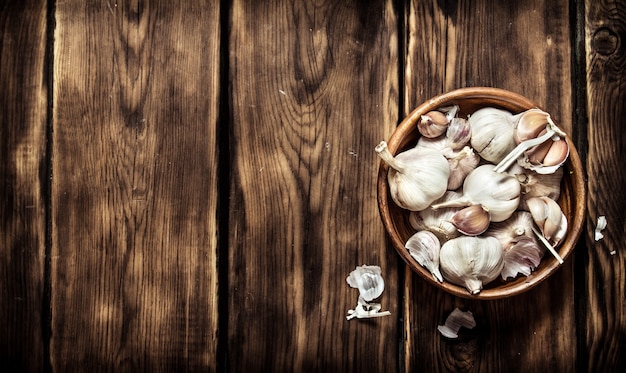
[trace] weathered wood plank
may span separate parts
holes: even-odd
[[[584,330],[584,356],[586,364],[583,368],[589,371],[626,371],[626,306],[624,295],[626,291],[626,265],[625,261],[626,235],[626,199],[623,192],[626,181],[626,169],[622,163],[626,157],[626,106],[626,82],[624,75],[626,60],[626,1],[585,1],[586,88],[587,92],[588,136],[589,146],[587,160],[588,184],[588,212],[587,247],[584,286],[581,290],[584,314],[581,326]],[[594,231],[599,216],[605,216],[608,223],[602,240],[595,242]]]
[[[385,248],[385,236],[377,209],[375,181],[379,162],[373,149],[379,141],[389,136],[398,119],[397,96],[398,79],[396,17],[391,1],[374,1],[365,6],[359,1],[326,2],[256,1],[234,1],[231,14],[230,59],[230,79],[232,83],[232,165],[230,214],[229,299],[229,366],[235,372],[251,366],[263,371],[393,371],[397,369],[398,268],[397,256]],[[347,310],[355,307],[359,291],[348,287],[345,278],[359,264],[381,265],[387,287],[381,299],[383,308],[391,310],[393,316],[368,321],[346,320]]]
[[[433,96],[457,88],[469,86],[492,86],[507,89],[526,96],[551,113],[562,127],[571,133],[572,124],[569,10],[567,2],[555,2],[539,0],[522,2],[475,1],[411,1],[407,11],[406,112]],[[576,345],[573,276],[573,258],[569,259],[549,282],[515,298],[497,301],[474,301],[456,298],[433,288],[416,275],[407,274],[406,316],[405,366],[407,371],[536,371],[548,369],[554,371],[573,371],[576,363]],[[464,332],[458,341],[444,339],[435,329],[455,307],[472,311],[478,324],[474,330]]]
[[[45,61],[46,41],[46,1],[4,1],[0,7],[0,175],[1,181],[0,186],[0,367],[14,371],[41,371],[44,366],[46,339],[44,335],[45,326],[41,316],[44,300],[44,279],[46,175],[47,78]]]
[[[54,371],[88,370],[94,368],[118,371],[191,370],[215,369],[217,328],[217,268],[216,259],[217,151],[216,146],[219,76],[219,7],[217,2],[124,1],[112,2],[63,1],[56,4],[53,164],[52,315],[51,361]]]

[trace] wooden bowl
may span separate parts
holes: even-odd
[[[397,206],[390,197],[387,181],[388,165],[381,161],[377,180],[379,209],[384,226],[395,249],[410,268],[429,283],[455,296],[472,299],[499,299],[516,295],[528,290],[545,280],[561,266],[547,249],[539,266],[527,277],[523,275],[504,281],[500,277],[485,286],[479,294],[471,295],[465,288],[446,281],[440,283],[434,279],[431,273],[416,262],[405,247],[405,243],[415,231],[409,223],[409,212]],[[472,87],[455,90],[433,98],[422,104],[403,120],[387,142],[389,151],[395,155],[409,148],[414,147],[420,135],[417,129],[417,123],[422,115],[432,110],[451,105],[459,105],[460,109],[459,116],[466,117],[480,108],[490,106],[507,110],[515,114],[537,106],[527,98],[502,89],[479,87]],[[570,155],[564,166],[564,174],[561,186],[561,192],[558,202],[568,220],[568,231],[566,236],[556,249],[564,261],[573,250],[582,230],[585,213],[585,192],[584,171],[576,148],[569,137],[566,139],[570,149]]]

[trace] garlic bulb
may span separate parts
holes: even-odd
[[[360,297],[365,301],[369,302],[379,297],[382,293],[384,289],[384,281],[381,274],[381,268],[378,266],[363,265],[354,269],[346,279],[346,281],[350,287],[359,289]]]
[[[416,147],[403,152],[394,157],[387,148],[387,143],[383,140],[375,149],[378,154],[390,167],[388,174],[388,181],[391,197],[397,205],[408,210],[417,211],[423,210],[445,193],[450,171],[448,161],[441,153],[433,149]]]
[[[502,244],[504,255],[504,266],[501,272],[502,279],[505,280],[510,277],[514,278],[520,273],[527,276],[538,266],[545,251],[534,237],[532,229],[533,225],[533,220],[529,212],[522,211],[516,211],[510,218],[503,222],[492,224],[483,236],[490,236],[496,238]]]
[[[471,130],[471,134],[470,145],[477,151],[481,157],[490,162],[495,163],[499,162],[515,148],[516,144],[514,140],[514,118],[513,114],[507,111],[491,107],[486,107],[478,110],[471,115],[468,120]]]
[[[465,287],[473,295],[478,294],[482,289],[484,284],[491,282],[499,276],[504,264],[502,247],[499,241],[492,237],[479,237],[461,236],[447,242],[441,247],[440,256],[440,269],[444,279],[454,284]]]
[[[490,215],[488,210],[481,205],[474,205],[464,208],[455,213],[450,222],[463,234],[470,236],[474,236],[479,235],[486,231],[490,224]]]
[[[436,210],[429,208],[418,212],[412,211],[409,215],[409,223],[417,231],[427,230],[435,234],[440,242],[445,242],[460,235],[456,227],[449,221],[460,208],[456,207],[444,207]],[[440,198],[436,202],[441,203],[452,200],[456,200],[462,196],[461,194],[453,191],[448,191]]]
[[[561,209],[557,202],[547,197],[535,197],[528,199],[527,204],[531,215],[543,236],[551,246],[557,246],[566,234],[567,228],[567,219]]]
[[[435,279],[440,282],[444,282],[442,276],[439,270],[439,259],[440,243],[436,236],[431,231],[419,231],[410,237],[407,241],[405,245],[410,254],[420,265],[429,270]]]
[[[434,210],[443,207],[464,207],[477,204],[484,206],[490,213],[492,222],[500,222],[505,220],[510,217],[517,208],[519,203],[521,188],[519,183],[516,178],[505,173],[497,173],[493,171],[494,165],[490,164],[485,164],[474,169],[466,178],[463,185],[463,197],[456,200],[435,204],[431,206]]]

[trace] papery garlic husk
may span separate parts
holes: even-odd
[[[418,130],[422,136],[429,138],[434,138],[439,136],[445,133],[449,124],[449,121],[445,114],[439,111],[431,111],[421,116],[421,117],[417,124]]]
[[[459,151],[454,153],[447,157],[450,167],[450,175],[448,179],[447,190],[456,190],[462,185],[467,175],[477,167],[480,161],[480,157],[474,152],[472,148],[466,146]]]
[[[515,278],[519,272],[527,277],[539,264],[544,254],[545,250],[534,237],[532,230],[534,222],[530,213],[523,211],[516,211],[510,218],[503,222],[491,224],[489,228],[483,235],[496,238],[502,244],[504,255],[504,266],[500,276],[505,280],[510,277]]]
[[[471,138],[471,128],[467,119],[457,117],[452,119],[449,124],[446,133],[446,142],[449,147],[454,150],[458,150],[461,149],[468,144]]]
[[[507,111],[491,107],[486,107],[478,110],[469,116],[468,120],[471,130],[471,135],[470,144],[482,158],[490,162],[497,164],[515,148],[516,144],[514,140],[514,122],[515,118],[513,114]]]
[[[504,265],[502,246],[498,240],[492,237],[480,237],[461,236],[447,242],[441,247],[440,256],[440,269],[444,279],[454,284],[465,287],[471,294],[476,295],[482,290],[483,286],[494,280],[499,276]]]
[[[544,238],[554,247],[558,246],[561,241],[567,232],[568,222],[567,224],[567,219],[557,202],[547,197],[534,197],[527,200],[527,204],[530,212],[533,218]]]
[[[447,241],[460,235],[457,228],[449,221],[460,208],[456,207],[445,207],[435,210],[428,208],[418,212],[414,211],[410,212],[409,217],[409,224],[417,231],[427,230],[435,234],[441,243],[442,243]],[[442,203],[447,201],[459,199],[462,195],[454,191],[448,191],[435,203]]]
[[[443,207],[464,207],[478,204],[483,206],[490,211],[492,222],[498,222],[503,221],[510,217],[517,208],[519,204],[521,186],[515,177],[505,173],[497,173],[493,171],[494,165],[490,164],[485,164],[474,169],[466,178],[463,184],[463,196],[457,200],[434,204],[431,206],[434,210]]]
[[[518,209],[528,211],[527,203],[526,202],[529,198],[538,197],[547,197],[557,201],[560,195],[562,178],[564,173],[562,168],[557,169],[554,173],[548,174],[539,174],[531,170],[526,169],[516,164],[507,172],[511,175],[515,176],[520,183],[521,187],[520,203]]]
[[[382,277],[380,266],[363,265],[361,266],[357,266],[349,275],[346,279],[346,281],[350,287],[359,289],[360,297],[367,302],[369,302],[379,297],[382,293],[384,289],[384,281]]]
[[[450,221],[457,229],[461,233],[470,236],[474,236],[479,235],[486,231],[490,224],[491,218],[488,210],[481,205],[471,205],[473,206],[466,207],[460,210],[452,217]]]
[[[430,271],[434,278],[440,282],[444,281],[439,269],[439,261],[440,243],[437,237],[430,231],[419,231],[410,237],[407,241],[405,245],[411,256],[423,267]]]
[[[375,149],[378,154],[390,167],[388,174],[388,183],[391,196],[394,202],[401,207],[413,211],[419,211],[428,207],[445,193],[450,171],[448,162],[442,154],[434,149],[422,148],[414,148],[400,153],[395,157],[389,152],[386,141],[382,141]]]
[[[472,312],[468,311],[462,311],[458,308],[455,308],[452,312],[447,318],[444,325],[439,325],[437,329],[443,336],[452,339],[458,338],[458,333],[461,327],[464,327],[469,329],[473,329],[476,325]]]

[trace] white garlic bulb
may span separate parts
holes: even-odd
[[[519,203],[521,188],[517,179],[509,174],[503,173],[498,173],[493,171],[494,165],[490,164],[485,164],[474,169],[466,178],[463,184],[463,196],[457,200],[431,205],[434,210],[443,207],[464,207],[477,204],[484,206],[489,212],[491,217],[491,222],[500,222],[509,218],[518,207]]]
[[[473,295],[478,294],[482,289],[484,285],[492,281],[498,277],[504,265],[502,246],[498,240],[492,237],[479,237],[461,236],[447,242],[441,247],[440,256],[440,269],[444,279],[456,285],[463,286]]]
[[[444,282],[439,269],[439,261],[440,243],[437,237],[430,231],[419,231],[410,237],[407,241],[405,245],[410,254],[420,265],[429,270],[435,279],[440,282]]]
[[[390,167],[388,174],[388,181],[390,193],[393,200],[400,207],[413,211],[422,211],[445,193],[450,171],[448,162],[444,156],[436,150],[427,148],[416,147],[400,153],[395,158],[388,149],[386,141],[382,141],[375,149],[377,153]]]
[[[369,302],[379,297],[382,293],[384,289],[384,281],[382,277],[381,270],[379,266],[363,265],[354,269],[346,279],[346,281],[350,287],[359,289],[360,297],[365,301]]]
[[[516,147],[514,136],[514,132],[515,118],[513,114],[505,110],[491,107],[486,107],[478,110],[469,116],[468,120],[471,130],[471,135],[470,144],[482,158],[490,162],[495,163],[499,162]]]
[[[450,221],[455,214],[460,208],[456,207],[444,207],[436,210],[428,208],[418,212],[414,211],[410,212],[409,217],[409,223],[417,231],[427,230],[435,234],[440,242],[445,242],[460,235],[456,228]],[[443,196],[436,201],[438,203],[459,199],[462,195],[454,191],[447,191]]]

